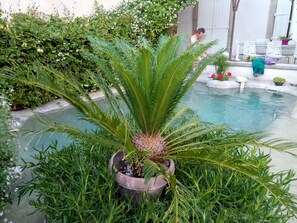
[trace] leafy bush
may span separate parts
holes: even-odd
[[[41,151],[35,156],[36,162],[26,164],[26,168],[32,168],[34,179],[21,187],[21,195],[33,191],[37,193],[37,199],[29,203],[38,209],[46,213],[50,222],[134,222],[170,222],[165,214],[172,199],[170,187],[162,199],[152,202],[145,198],[139,204],[132,201],[124,201],[120,196],[114,181],[110,180],[113,174],[107,169],[107,164],[112,152],[101,148],[89,149],[91,145],[71,145],[58,152],[55,143],[48,148]],[[280,203],[268,194],[267,190],[259,185],[254,181],[240,174],[202,163],[195,164],[180,162],[177,166],[176,178],[182,183],[177,186],[181,187],[190,208],[184,214],[190,222],[243,222],[247,223],[262,222],[286,222],[291,217],[282,208]],[[286,190],[293,177],[292,172],[269,174],[269,156],[253,151],[236,150],[233,155],[244,160],[249,160],[253,165],[257,166],[265,178],[272,178]]]
[[[184,185],[195,185],[195,188],[191,189],[191,195],[196,199],[190,199],[190,206],[193,207],[193,213],[191,213],[193,222],[243,222],[247,223],[262,222],[287,222],[293,216],[283,211],[281,205],[268,191],[253,180],[249,179],[238,173],[232,173],[226,169],[201,163],[197,163],[192,165],[182,163],[177,165],[182,169],[183,173],[178,177]],[[234,157],[239,157],[244,160],[248,160],[259,169],[263,177],[267,179],[271,178],[286,190],[289,190],[289,183],[294,180],[294,173],[291,171],[272,174],[269,171],[269,164],[271,160],[268,154],[254,150],[250,151],[239,150],[232,151]]]
[[[98,89],[90,80],[83,78],[82,74],[89,69],[94,70],[93,64],[83,58],[80,53],[82,49],[89,49],[89,43],[86,37],[89,35],[104,38],[109,40],[113,40],[118,37],[125,39],[133,44],[138,43],[140,37],[150,38],[154,43],[158,37],[167,32],[168,28],[175,26],[177,23],[177,13],[188,6],[197,2],[197,0],[163,0],[158,2],[147,0],[135,0],[133,1],[123,1],[116,9],[106,12],[100,4],[95,5],[95,13],[89,17],[85,18],[75,18],[68,13],[68,17],[60,18],[57,14],[49,15],[49,16],[42,14],[33,8],[27,13],[11,13],[11,20],[4,19],[0,19],[0,72],[4,69],[10,70],[13,76],[14,69],[20,64],[28,65],[37,60],[44,64],[46,64],[64,71],[74,73],[81,78],[81,85],[90,91]],[[0,78],[0,86],[1,92],[6,94],[12,103],[12,109],[33,108],[38,106],[46,102],[53,100],[55,96],[39,89],[10,80],[4,80]],[[0,9],[0,16],[3,14]],[[24,77],[27,73],[24,71]]]
[[[175,1],[161,0],[157,1],[145,0],[125,0],[114,10],[108,15],[112,18],[113,25],[111,31],[120,32],[122,31],[124,35],[121,37],[127,40],[138,40],[139,37],[144,37],[148,39],[152,42],[156,42],[160,35],[167,33],[169,29],[177,25],[177,14],[182,10],[198,2],[197,0],[179,0]]]
[[[10,128],[11,121],[10,116],[8,103],[1,96],[0,101],[0,157],[0,186],[1,190],[0,191],[0,213],[6,204],[11,201],[11,195],[10,191],[11,187],[10,187],[14,180],[14,172],[12,168],[15,166],[15,162],[16,152],[14,141],[15,136],[12,132]]]
[[[227,57],[223,55],[219,56],[214,62],[214,64],[216,68],[216,72],[217,74],[221,74],[225,75],[228,68],[229,68],[230,64]]]
[[[275,77],[274,79],[273,77],[273,82],[278,83],[282,83],[282,84],[286,82],[286,79],[284,78],[279,77]]]

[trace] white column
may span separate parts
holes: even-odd
[[[240,61],[239,55],[240,49],[240,44],[238,39],[237,38],[235,42],[236,44],[236,52],[235,61]]]

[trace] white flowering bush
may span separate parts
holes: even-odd
[[[113,10],[109,14],[110,20],[114,22],[111,25],[111,29],[117,32],[124,27],[127,33],[122,33],[125,38],[127,34],[130,38],[134,38],[137,40],[138,37],[144,37],[154,42],[158,39],[159,36],[167,32],[169,28],[175,27],[177,24],[177,16],[179,12],[188,7],[198,2],[198,0],[160,0],[156,1],[146,0],[125,0]]]
[[[10,127],[11,125],[11,120],[9,110],[10,107],[6,100],[2,97],[0,97],[0,155],[0,209],[0,213],[3,213],[3,209],[6,204],[11,201],[12,185],[15,181],[17,176],[15,165],[16,152],[15,141],[15,136]]]
[[[54,14],[45,16],[34,9],[27,13],[10,13],[11,20],[1,17],[3,13],[0,8],[0,73],[4,70],[9,70],[10,74],[14,73],[19,64],[30,66],[35,60],[80,77],[80,81],[83,87],[90,91],[99,89],[88,79],[83,76],[86,70],[94,70],[95,66],[81,56],[81,49],[90,49],[89,43],[86,37],[89,35],[112,40],[116,38],[121,38],[126,40],[133,44],[137,44],[141,37],[144,37],[155,43],[159,36],[163,34],[167,34],[168,29],[177,26],[177,16],[178,12],[191,5],[193,5],[199,0],[124,0],[121,4],[112,10],[107,11],[98,3],[95,7],[95,12],[91,17],[74,18],[72,14],[62,18]],[[54,99],[54,95],[35,87],[31,87],[16,81],[4,79],[0,77],[0,94],[4,94],[10,99],[12,110],[18,110],[26,108],[34,108]],[[27,75],[25,69],[23,76]]]

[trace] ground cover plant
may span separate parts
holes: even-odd
[[[93,51],[83,51],[84,57],[94,63],[97,69],[85,73],[103,90],[110,108],[102,107],[91,99],[85,89],[81,87],[79,80],[75,74],[64,73],[52,67],[36,63],[31,66],[19,66],[14,75],[8,69],[3,77],[10,79],[15,78],[21,82],[38,87],[57,95],[64,99],[76,108],[83,119],[97,126],[95,131],[77,129],[55,120],[44,118],[44,128],[38,133],[49,132],[61,132],[66,133],[78,143],[84,144],[88,143],[87,150],[92,151],[98,150],[102,156],[116,150],[122,150],[125,154],[124,159],[132,168],[133,176],[143,177],[147,179],[155,175],[162,174],[168,183],[165,197],[170,195],[163,214],[157,214],[156,219],[161,216],[164,222],[190,222],[200,218],[206,222],[212,218],[218,221],[224,221],[231,218],[235,222],[242,218],[248,218],[251,213],[241,214],[244,210],[256,212],[267,220],[275,213],[280,217],[284,212],[287,217],[296,214],[296,198],[288,192],[288,183],[292,180],[292,174],[270,174],[267,167],[268,163],[264,155],[255,156],[261,147],[265,147],[281,151],[287,151],[291,148],[296,148],[296,144],[277,140],[265,140],[266,135],[261,133],[232,132],[225,126],[216,126],[202,124],[198,117],[186,108],[179,108],[179,103],[184,95],[207,65],[220,56],[222,52],[218,52],[201,60],[197,66],[193,67],[195,60],[216,42],[204,44],[195,43],[182,52],[181,47],[184,40],[180,35],[171,37],[161,36],[155,46],[145,39],[136,47],[128,42],[118,38],[113,42],[92,37],[88,37]],[[246,197],[229,191],[230,187],[236,190],[244,188],[249,190],[251,186],[259,199],[249,207],[237,205],[241,211],[224,211],[230,199],[244,200],[256,196],[245,191]],[[175,175],[164,171],[163,160],[172,159],[177,163],[179,172]],[[40,202],[47,196],[39,186],[38,177],[27,186],[25,191],[36,190],[41,193]],[[277,211],[266,213],[264,207],[268,199]],[[205,207],[201,209],[199,193],[202,189],[205,193]],[[191,172],[190,166],[198,170],[203,167],[201,176]],[[85,178],[78,178],[75,182],[80,182],[76,189],[83,191],[79,184],[88,187],[87,183],[82,184],[80,180]],[[85,204],[79,204],[73,200],[69,204],[79,209]],[[87,193],[80,192],[79,201],[88,202],[82,196]],[[62,221],[69,216],[64,213],[57,217]],[[125,112],[117,97],[121,98],[126,107]],[[156,202],[145,201],[152,209]],[[115,88],[118,94],[114,94],[110,87],[110,83]],[[137,222],[137,214],[131,213],[131,217]],[[179,178],[179,173],[187,175],[187,178]],[[214,188],[223,193],[212,193]],[[219,184],[222,188],[214,187],[213,183]],[[43,156],[41,161],[47,161],[47,156]],[[239,177],[248,181],[236,181]],[[149,214],[145,222],[151,222]],[[231,208],[236,208],[237,203],[233,203]],[[27,73],[25,78],[18,74]],[[187,199],[199,196],[197,200]],[[72,175],[80,177],[81,173]],[[83,171],[81,166],[77,171]],[[64,184],[63,176],[60,182]],[[239,182],[246,182],[242,186]],[[86,162],[81,160],[80,165]],[[40,176],[45,176],[41,171]],[[118,197],[115,202],[120,202]],[[99,189],[96,193],[102,193]]]
[[[13,168],[15,165],[17,151],[16,150],[16,144],[15,139],[16,135],[12,132],[11,127],[10,107],[9,104],[5,98],[1,96],[0,99],[0,157],[0,189],[1,187],[0,194],[0,217],[3,213],[3,209],[7,203],[11,202],[11,196],[14,188],[12,187],[15,181],[16,174],[14,173]]]
[[[114,176],[106,167],[108,161],[114,150],[98,147],[91,149],[93,145],[87,143],[81,144],[73,144],[59,151],[55,142],[50,148],[45,148],[35,155],[35,162],[25,164],[26,168],[31,168],[34,175],[33,180],[20,188],[21,194],[35,191],[38,198],[29,203],[38,209],[46,213],[48,222],[117,222],[121,223],[128,222],[134,223],[139,222],[179,222],[170,218],[166,213],[174,196],[170,189],[158,199],[152,202],[148,199],[143,199],[140,203],[136,203],[132,200],[125,200],[121,198],[115,182],[111,180]],[[274,198],[267,195],[267,190],[251,179],[247,178],[241,174],[232,172],[220,167],[210,165],[200,162],[195,164],[180,162],[177,166],[176,176],[179,180],[178,185],[181,196],[181,202],[187,204],[180,214],[187,216],[189,220],[184,222],[243,222],[250,223],[267,221],[273,223],[287,222],[290,216]],[[252,163],[258,168],[263,177],[273,177],[269,172],[269,156],[253,151],[236,150],[234,155]],[[291,172],[278,173],[273,176],[286,191],[293,177]]]

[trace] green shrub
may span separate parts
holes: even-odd
[[[0,189],[1,187],[0,194],[0,213],[6,204],[11,201],[11,185],[15,179],[15,175],[13,169],[12,169],[15,165],[16,151],[14,139],[16,138],[10,127],[11,123],[10,115],[9,106],[5,99],[1,97],[0,100],[0,157]]]
[[[35,176],[32,181],[22,186],[21,195],[33,191],[37,193],[37,199],[29,203],[38,209],[46,213],[51,222],[124,222],[165,222],[169,222],[165,214],[173,197],[169,190],[163,194],[162,198],[153,202],[147,199],[137,204],[132,201],[124,201],[120,196],[115,183],[112,179],[112,174],[106,167],[112,151],[103,153],[104,149],[97,148],[89,149],[92,145],[72,145],[58,151],[55,144],[50,147],[41,151],[35,156],[36,162],[24,165],[32,170]],[[176,164],[177,169],[176,174],[177,179],[182,183],[182,189],[191,208],[185,214],[190,222],[243,222],[247,223],[262,222],[287,222],[290,217],[282,208],[280,203],[268,194],[267,190],[259,185],[254,181],[240,174],[202,163],[194,164],[181,162]],[[287,190],[293,177],[292,172],[269,174],[269,156],[253,151],[236,150],[233,155],[249,161],[254,165],[258,167],[264,177],[272,178]]]
[[[12,17],[10,21],[2,19],[0,23],[0,72],[4,69],[9,71],[12,76],[16,68],[20,65],[29,65],[37,60],[42,63],[46,64],[64,71],[74,73],[80,77],[83,86],[88,86],[89,90],[93,90],[94,87],[89,80],[85,80],[82,75],[87,69],[92,69],[95,67],[90,63],[82,58],[80,51],[89,47],[86,37],[90,32],[89,27],[90,23],[88,18],[60,18],[53,14],[47,18],[39,17],[37,13],[31,14],[19,13],[11,14]],[[55,96],[37,88],[27,86],[16,81],[0,79],[0,86],[1,92],[6,94],[12,103],[12,109],[33,108],[52,100],[56,97]],[[90,19],[98,19],[99,15],[99,10],[96,17]],[[98,25],[98,23],[92,22],[91,25]],[[90,29],[97,33],[96,28]],[[24,71],[22,76],[26,76],[26,71]]]
[[[110,11],[105,11],[100,4],[95,5],[95,13],[89,17],[85,18],[75,18],[68,13],[67,17],[61,18],[56,14],[45,16],[38,12],[36,8],[30,9],[28,13],[10,13],[11,20],[4,19],[0,19],[0,70],[7,69],[13,73],[18,64],[29,65],[37,60],[43,63],[59,69],[65,72],[69,72],[74,73],[81,78],[81,82],[82,86],[90,91],[98,89],[90,80],[84,78],[82,74],[87,70],[94,70],[94,64],[82,57],[80,53],[82,49],[89,49],[90,47],[86,37],[89,35],[112,40],[119,38],[125,39],[132,43],[136,44],[141,37],[145,37],[154,42],[170,28],[176,26],[177,22],[177,13],[188,6],[197,2],[197,0],[162,0],[157,2],[148,0],[136,0],[132,1],[124,1],[117,7]],[[30,87],[11,80],[4,80],[0,78],[0,92],[5,93],[11,101],[13,110],[25,108],[34,108],[49,101],[53,100],[55,96],[39,89]],[[0,9],[0,16],[3,14]],[[24,76],[26,76],[26,71],[24,71]]]
[[[269,194],[265,188],[261,187],[253,180],[247,178],[240,174],[231,172],[223,168],[213,167],[204,163],[192,165],[181,163],[177,165],[182,171],[178,177],[184,185],[196,185],[191,190],[191,195],[196,199],[190,199],[190,204],[193,208],[192,213],[188,214],[192,216],[193,222],[243,222],[247,223],[262,222],[269,222],[273,223],[284,222],[288,222],[291,216],[282,209],[281,204],[276,201],[274,197]],[[263,177],[271,178],[285,189],[289,190],[289,183],[293,181],[294,175],[293,171],[281,172],[274,174],[269,173],[269,165],[271,158],[262,152],[250,151],[245,151],[240,149],[232,152],[235,157],[239,157],[244,160],[248,160],[259,169]]]
[[[275,77],[274,79],[273,77],[273,82],[278,83],[285,83],[286,81],[286,79],[284,78],[279,77]]]
[[[214,64],[216,68],[216,73],[219,74],[224,74],[222,75],[226,74],[227,69],[230,67],[230,64],[228,60],[228,57],[227,57],[223,55],[219,56],[214,62]]]
[[[171,1],[165,0],[154,1],[148,0],[132,0],[134,1],[125,0],[117,7],[110,13],[111,20],[112,24],[110,32],[116,34],[121,33],[121,37],[124,39],[137,41],[139,37],[144,37],[148,39],[152,42],[156,42],[160,35],[167,33],[169,29],[177,25],[177,14],[181,11],[189,6],[193,5],[199,0],[169,0]]]

